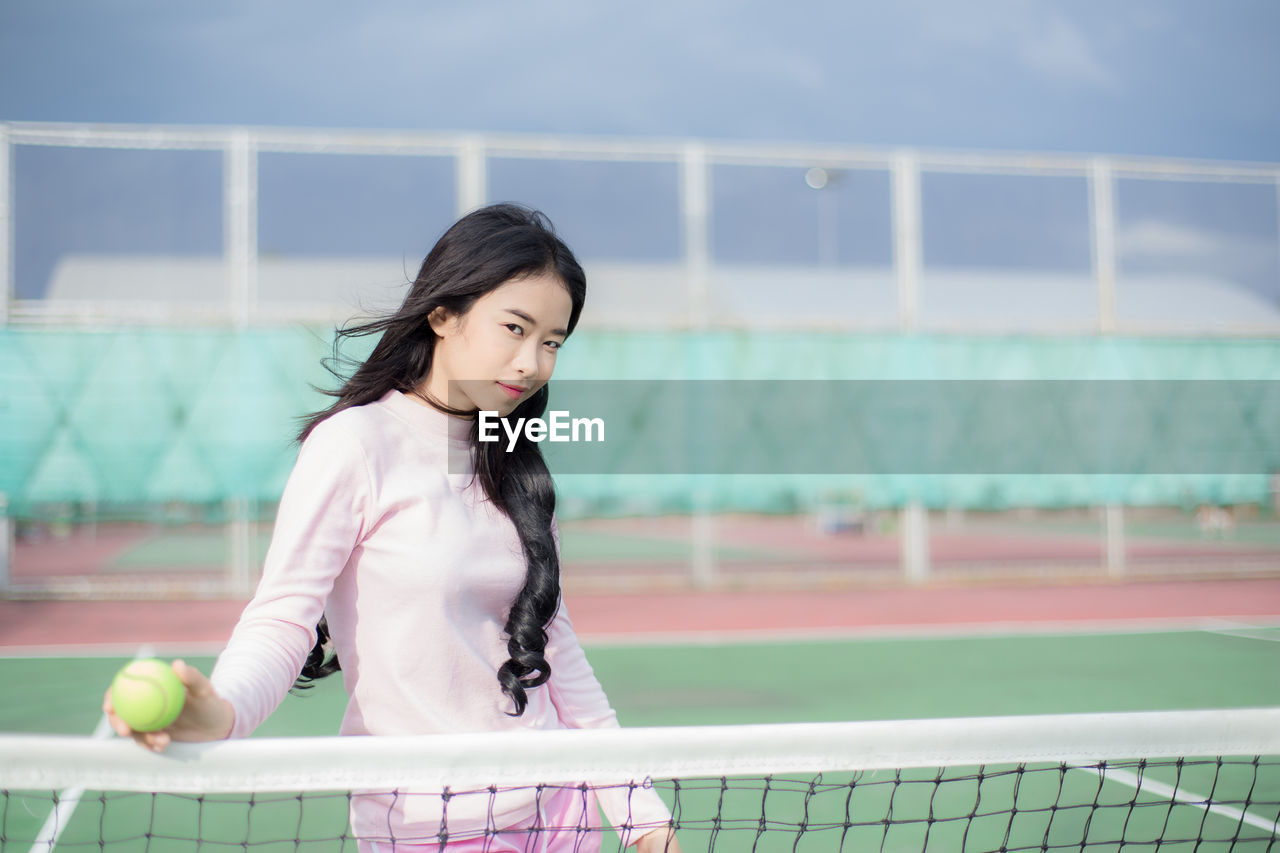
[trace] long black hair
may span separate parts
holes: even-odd
[[[585,300],[586,280],[581,266],[542,213],[517,205],[500,203],[467,214],[446,231],[426,257],[403,303],[392,315],[339,329],[334,344],[336,358],[343,340],[377,334],[382,335],[373,350],[336,391],[325,391],[338,399],[329,408],[306,417],[297,439],[303,442],[318,423],[344,409],[376,401],[393,389],[409,393],[422,383],[431,368],[436,337],[427,318],[438,307],[460,317],[480,298],[510,280],[543,273],[553,274],[565,285],[573,305],[567,331],[572,334]],[[527,707],[526,690],[544,684],[552,674],[545,653],[548,627],[560,602],[559,562],[552,531],[555,497],[554,486],[537,442],[519,441],[509,453],[501,442],[478,442],[478,422],[472,424],[470,440],[476,459],[475,472],[488,499],[511,519],[519,536],[526,564],[525,582],[510,607],[505,629],[509,658],[496,673],[501,689],[514,701],[516,717]],[[327,622],[322,618],[317,627],[317,640],[297,680],[300,688],[341,668],[330,647]],[[546,410],[549,389],[545,385],[511,412],[510,418],[540,417]],[[471,415],[433,400],[434,407],[455,416]],[[329,366],[340,380],[344,371]]]

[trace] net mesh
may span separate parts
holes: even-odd
[[[670,826],[684,851],[1280,851],[1280,709],[1263,710],[778,726],[755,726],[550,733],[556,737],[293,739],[176,747],[160,758],[128,745],[69,738],[0,738],[0,849],[146,851],[359,851],[378,838],[382,849],[433,850],[618,850],[644,832]],[[655,818],[649,800],[656,792],[670,812]],[[1112,758],[1080,758],[1085,752],[1114,753]],[[625,771],[645,773],[619,782]]]

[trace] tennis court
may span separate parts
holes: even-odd
[[[707,634],[585,634],[589,656],[625,727],[789,723],[1280,706],[1280,621],[1256,617],[1194,626],[1146,620],[1111,625],[1051,623],[1014,629],[986,625],[870,630],[859,636],[821,638],[774,631]],[[1123,837],[1135,849],[1188,850],[1269,850],[1278,845],[1276,805],[1245,808],[1229,804],[1280,802],[1280,765],[1227,764],[1188,757],[1173,766],[1120,763],[1102,773],[1048,765],[957,767],[743,780],[679,780],[678,816],[684,850],[919,850],[1122,849],[1118,846],[1080,847],[1081,841]],[[242,795],[164,797],[141,794],[83,794],[54,846],[46,836],[52,804],[47,794],[6,798],[3,814],[3,850],[339,850],[346,830],[346,795],[256,795],[249,806]],[[29,650],[0,660],[0,677],[23,688],[0,705],[0,731],[87,735],[97,727],[100,690],[129,655],[38,655]],[[335,678],[303,696],[290,696],[256,737],[327,735],[337,730],[345,697]],[[1168,804],[1172,790],[1225,805]],[[207,670],[213,658],[196,655],[188,659]],[[676,796],[671,783],[659,783],[669,802]],[[581,623],[592,625],[587,598]]]
[[[35,596],[93,588],[108,596],[123,590],[140,597],[225,594],[233,539],[218,525],[107,522],[55,531],[53,525],[27,524],[16,544],[11,584]],[[788,586],[893,584],[901,578],[902,538],[893,513],[869,513],[857,535],[834,535],[819,528],[817,513],[770,514],[717,514],[714,535],[705,552],[719,581],[727,585]],[[1013,580],[1030,577],[1107,578],[1105,531],[1096,513],[1082,511],[935,514],[928,542],[932,575],[943,580]],[[653,517],[567,519],[562,523],[566,586],[604,591],[682,588],[688,584],[697,549],[689,516],[670,515]],[[1130,577],[1270,577],[1280,562],[1280,520],[1272,516],[1238,520],[1227,535],[1202,531],[1192,513],[1175,510],[1134,512],[1128,526],[1125,573]],[[260,567],[272,534],[270,518],[251,524],[244,546],[252,571]]]
[[[0,128],[0,395],[0,851],[347,851],[349,793],[324,793],[339,764],[308,777],[315,790],[262,787],[257,794],[99,794],[121,775],[52,784],[6,772],[13,740],[65,735],[78,749],[145,755],[104,728],[98,698],[118,666],[135,655],[183,656],[208,671],[259,576],[295,448],[297,417],[327,406],[325,356],[364,361],[374,340],[334,337],[335,326],[399,304],[415,258],[458,214],[506,197],[546,210],[582,257],[592,292],[556,372],[554,406],[608,415],[611,452],[578,467],[546,445],[563,541],[564,587],[576,627],[628,734],[690,730],[723,745],[728,729],[761,733],[728,758],[768,754],[783,727],[813,724],[847,750],[843,726],[876,725],[907,743],[917,721],[939,720],[963,760],[913,764],[902,752],[847,764],[801,772],[781,762],[749,772],[632,772],[657,779],[689,851],[1280,850],[1280,739],[1235,752],[1210,748],[1242,720],[1280,720],[1280,280],[1276,164],[1062,151],[947,151],[819,141],[797,121],[791,142],[396,130],[4,122]],[[1066,731],[1021,741],[1025,720],[1180,715],[1163,740],[1186,753],[1143,751],[1107,728],[1116,761],[1055,758]],[[209,748],[218,755],[316,736],[322,757],[360,743],[335,736],[345,700],[337,678],[289,700],[250,740]],[[1115,96],[1124,52],[1108,49],[1064,65],[1057,51],[1014,49],[1032,75],[1004,75],[1030,92],[1039,73],[1064,94],[1072,77]],[[261,750],[234,768],[237,781],[271,770]],[[967,728],[982,728],[990,752],[960,750]],[[990,759],[1009,738],[1020,743],[1016,758]],[[998,40],[1035,48],[1002,22]],[[153,765],[185,766],[181,747]],[[416,790],[397,777],[378,790]]]

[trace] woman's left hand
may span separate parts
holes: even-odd
[[[635,853],[682,853],[680,846],[673,829],[667,828],[660,828],[643,835],[635,844]]]

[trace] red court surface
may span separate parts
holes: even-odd
[[[964,585],[806,591],[761,590],[718,592],[681,591],[631,594],[566,593],[566,600],[576,628],[584,640],[675,636],[696,638],[730,634],[742,637],[782,633],[813,634],[951,628],[977,631],[985,626],[1038,628],[1093,623],[1153,624],[1151,620],[1187,623],[1235,620],[1256,624],[1280,623],[1280,578],[1201,581],[993,586]],[[217,646],[226,640],[244,604],[238,600],[201,601],[0,601],[0,651],[37,647],[53,650],[91,645]]]

